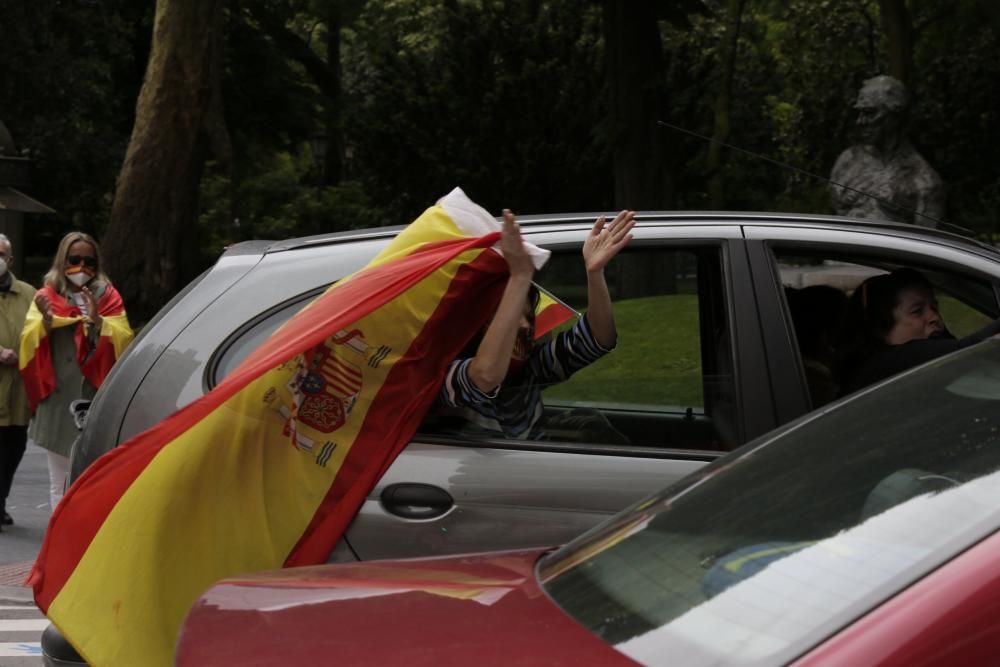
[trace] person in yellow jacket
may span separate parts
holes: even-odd
[[[6,502],[11,488],[14,476],[26,449],[26,434],[30,416],[30,409],[24,386],[18,371],[19,338],[29,309],[36,291],[31,285],[16,278],[10,269],[14,259],[11,241],[4,235],[0,234],[0,509],[2,513],[0,528],[14,524],[7,510]]]

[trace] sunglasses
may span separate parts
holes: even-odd
[[[87,267],[94,268],[97,266],[97,261],[95,257],[91,256],[69,255],[67,258],[67,263],[72,266],[76,266],[82,263]]]

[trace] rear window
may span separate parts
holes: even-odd
[[[936,361],[855,398],[760,445],[724,457],[687,482],[630,510],[608,525],[572,543],[542,561],[538,572],[545,588],[564,610],[624,653],[641,662],[695,665],[775,663],[789,660],[998,528],[1000,511],[1000,341],[993,340]]]

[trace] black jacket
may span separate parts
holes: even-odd
[[[910,341],[901,345],[882,344],[876,347],[863,363],[858,365],[856,371],[849,374],[841,388],[842,396],[931,360],[982,341],[991,336],[1000,334],[1000,319],[997,319],[976,332],[960,339],[950,338],[934,338]]]

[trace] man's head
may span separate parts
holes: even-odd
[[[8,237],[4,234],[0,234],[0,276],[6,275],[9,269],[13,264],[12,246]]]
[[[869,79],[863,83],[854,107],[857,111],[857,130],[860,140],[869,143],[876,144],[897,133],[902,125],[908,105],[908,96],[905,86],[895,78],[883,74]]]

